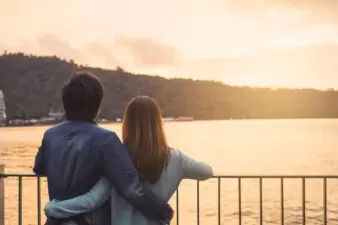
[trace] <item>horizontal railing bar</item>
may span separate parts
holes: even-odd
[[[303,178],[308,179],[321,179],[325,178],[330,179],[337,179],[338,177],[338,175],[215,175],[217,176],[212,176],[212,178],[219,178],[236,179],[240,178],[249,179],[260,179],[258,178],[267,179],[278,179],[282,178],[291,179],[299,179]],[[15,177],[45,177],[43,176],[39,176],[32,174],[0,174],[0,178]]]
[[[236,179],[240,178],[249,179],[260,179],[258,178],[267,179],[278,179],[282,178],[291,179],[299,179],[303,178],[308,179],[321,179],[325,178],[332,179],[337,179],[338,177],[338,175],[221,175],[217,176],[213,176],[212,178],[223,178]]]
[[[33,174],[0,174],[0,178],[15,177],[43,177],[45,176],[40,176]]]
[[[328,221],[327,214],[327,191],[328,179],[338,179],[338,175],[216,175],[211,178],[217,179],[218,189],[218,224],[221,224],[221,181],[223,179],[238,179],[238,215],[239,225],[242,225],[243,220],[242,215],[242,183],[243,179],[258,179],[259,183],[259,214],[260,224],[262,225],[264,221],[263,206],[263,179],[280,179],[280,188],[281,194],[280,198],[281,210],[281,218],[280,223],[284,225],[284,183],[285,179],[302,179],[302,221],[303,225],[305,225],[307,221],[306,194],[306,179],[319,179],[323,180],[323,203],[324,213],[323,217],[324,223],[326,225]],[[38,176],[34,174],[0,174],[0,178],[7,178],[11,177],[18,178],[18,225],[22,224],[22,200],[23,178],[37,178],[37,195],[38,201],[37,205],[38,215],[38,224],[42,223],[41,222],[41,201],[40,178],[45,176]],[[200,224],[200,182],[197,180],[197,224]],[[177,216],[176,221],[179,225],[179,199],[178,190],[177,188],[176,196]]]

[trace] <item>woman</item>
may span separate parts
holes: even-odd
[[[209,178],[213,175],[213,170],[209,165],[195,160],[189,157],[182,152],[169,147],[166,140],[160,108],[154,99],[144,96],[140,96],[135,98],[130,102],[125,110],[122,127],[122,139],[139,173],[141,181],[149,186],[156,195],[167,201],[169,201],[183,179],[205,180]],[[68,200],[56,202],[52,201],[46,205],[45,210],[47,217],[64,218],[74,216],[91,211],[99,207],[111,197],[111,223],[114,225],[147,225],[152,223],[139,212],[135,211],[131,205],[123,198],[118,194],[114,187],[111,186],[106,178],[102,177],[94,187],[86,194]]]

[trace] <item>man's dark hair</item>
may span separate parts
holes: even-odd
[[[103,87],[101,83],[98,78],[94,75],[90,73],[86,72],[80,72],[73,75],[63,88],[62,93],[62,100],[65,112],[65,116],[67,120],[74,121],[94,121],[98,113],[103,97]]]

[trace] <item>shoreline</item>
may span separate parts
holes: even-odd
[[[285,120],[285,121],[290,120],[337,120],[338,118],[338,117],[332,118],[328,118],[322,117],[324,118],[240,118],[220,119],[203,119],[183,120],[167,120],[163,122],[165,123],[169,123],[178,122],[182,123],[183,122],[200,122],[207,121],[205,122],[222,121],[260,121],[258,120],[271,121],[276,120],[280,121]],[[7,128],[28,127],[37,127],[52,126],[58,124],[59,122],[55,123],[43,123],[33,124],[7,125],[0,125],[0,129],[3,128]],[[106,125],[115,124],[120,124],[123,122],[113,121],[108,121],[104,122],[98,122],[98,124],[103,125],[108,124]]]

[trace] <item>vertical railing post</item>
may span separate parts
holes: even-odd
[[[5,223],[5,188],[4,181],[5,177],[0,177],[0,225],[4,225]],[[4,174],[4,165],[2,164],[0,164],[0,174]]]
[[[260,206],[260,225],[263,225],[263,180],[261,176],[259,179],[259,190]]]
[[[303,225],[306,225],[306,180],[304,176],[302,179],[302,213],[303,221]]]
[[[176,225],[179,225],[179,186],[176,191]]]
[[[197,183],[197,225],[200,225],[200,184],[198,180]]]
[[[22,176],[19,176],[18,179],[18,225],[22,225]]]
[[[41,225],[41,181],[40,177],[37,177],[37,220],[38,220],[37,224],[40,225]]]
[[[241,185],[241,177],[238,177],[238,211],[239,221],[239,225],[242,225],[242,200]]]
[[[281,184],[280,192],[281,190],[281,200],[280,198],[281,206],[281,225],[284,225],[284,179],[285,178],[281,177],[280,186]]]
[[[218,178],[218,225],[221,225],[221,178]]]
[[[324,216],[324,225],[327,225],[327,178],[325,177],[323,181],[323,200]]]

